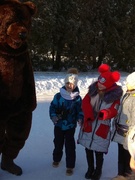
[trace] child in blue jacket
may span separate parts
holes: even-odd
[[[54,138],[53,163],[53,167],[58,167],[63,155],[63,147],[65,144],[66,162],[66,169],[67,167],[66,174],[68,175],[72,175],[73,173],[73,168],[75,167],[76,153],[75,149],[76,149],[75,141],[74,137],[75,131],[77,124],[77,120],[80,126],[83,120],[83,113],[81,107],[82,100],[80,95],[79,94],[79,90],[77,86],[78,78],[78,71],[76,68],[72,68],[70,69],[69,69],[65,79],[65,84],[61,89],[60,87],[60,92],[56,93],[50,105],[49,113],[50,115],[50,119],[53,121],[54,125]]]

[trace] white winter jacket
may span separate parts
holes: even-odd
[[[119,110],[119,115],[117,120],[120,125],[127,126],[128,128],[127,134],[126,132],[124,135],[125,136],[120,135],[118,131],[117,130],[116,128],[114,131],[114,132],[113,136],[112,141],[114,141],[118,143],[123,144],[124,148],[127,149],[128,149],[129,144],[128,141],[128,136],[130,132],[133,128],[135,125],[135,90],[133,91],[127,91],[123,97],[122,100]]]

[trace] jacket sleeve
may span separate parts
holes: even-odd
[[[92,121],[94,120],[94,117],[93,110],[92,106],[90,102],[91,100],[89,94],[87,93],[83,99],[82,102],[82,108],[84,115],[84,119],[88,120],[88,119]]]
[[[58,107],[58,104],[57,95],[55,95],[51,103],[50,102],[49,112],[50,118],[51,118],[55,116],[57,116],[57,115],[56,111]]]
[[[105,120],[113,118],[117,115],[118,111],[118,108],[120,104],[120,100],[115,100],[117,101],[114,101],[112,105],[109,107],[111,108],[105,109],[100,110],[100,111],[98,115],[98,119],[101,120]]]
[[[84,116],[81,105],[82,105],[82,100],[80,96],[77,101],[77,107],[76,105],[77,109],[77,111],[78,117],[77,115],[77,120],[82,120],[83,122]]]

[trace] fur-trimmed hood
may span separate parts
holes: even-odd
[[[106,90],[104,94],[103,101],[105,101],[107,103],[111,103],[115,101],[116,100],[120,99],[123,93],[122,87],[118,85],[115,83],[111,88],[107,89]],[[96,95],[98,93],[97,82],[95,82],[89,86],[89,88],[88,92],[90,95],[92,97]]]

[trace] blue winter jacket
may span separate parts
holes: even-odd
[[[79,91],[78,87],[75,88],[73,92],[70,93],[66,91],[66,89],[64,85],[60,90],[60,92],[55,95],[50,105],[49,112],[51,120],[53,116],[57,116],[59,120],[58,121],[58,122],[54,125],[59,127],[63,130],[67,130],[73,128],[74,128],[77,126],[77,122],[78,120],[82,120],[83,122],[83,114],[81,106],[82,100],[81,96],[79,95]]]

